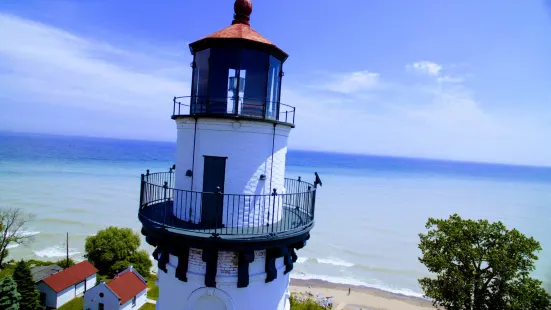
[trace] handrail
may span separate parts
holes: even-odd
[[[295,121],[296,108],[292,106],[275,101],[264,100],[255,98],[241,97],[223,97],[201,96],[180,96],[173,98],[173,116],[214,115],[230,115],[241,116],[269,120],[273,120],[294,125]],[[181,99],[189,99],[189,103],[183,103]],[[269,106],[273,106],[270,111]]]
[[[270,194],[230,194],[219,192],[204,192],[175,189],[175,174],[172,169],[168,172],[154,173],[142,175],[139,215],[141,219],[159,228],[168,229],[185,234],[192,234],[197,236],[243,238],[273,237],[279,235],[287,235],[303,231],[313,226],[314,217],[316,186],[298,179],[285,179],[285,191],[278,192],[275,188]]]

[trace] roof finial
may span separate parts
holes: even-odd
[[[234,6],[234,13],[235,11],[234,19],[232,23],[233,24],[240,24],[251,25],[249,24],[250,18],[250,16],[252,12],[252,5],[251,0],[236,0]]]

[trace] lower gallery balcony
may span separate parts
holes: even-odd
[[[279,192],[274,189],[271,194],[261,195],[231,194],[216,192],[198,192],[174,188],[174,172],[160,173],[147,174],[142,176],[139,216],[142,224],[157,229],[162,229],[174,234],[208,238],[212,237],[230,240],[284,239],[307,232],[313,227],[314,221],[315,197],[316,190],[314,186],[301,180],[285,179],[285,188]]]

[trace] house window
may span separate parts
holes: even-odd
[[[98,310],[104,310],[104,304],[103,303],[99,303],[98,306]]]
[[[136,305],[136,297],[135,295],[132,299],[132,307],[135,307]]]

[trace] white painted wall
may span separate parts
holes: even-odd
[[[57,293],[50,287],[45,283],[41,280],[37,285],[37,290],[41,292],[46,294],[46,300],[45,305],[50,308],[56,308],[57,298]]]
[[[214,306],[223,303],[227,307],[222,309],[251,310],[264,309],[289,310],[289,294],[288,287],[290,274],[284,275],[285,266],[282,258],[276,259],[276,267],[278,271],[278,277],[270,283],[265,283],[266,274],[265,269],[265,251],[255,251],[255,260],[249,265],[250,283],[247,288],[237,288],[237,260],[234,252],[219,252],[218,269],[216,279],[217,286],[216,291],[203,290],[196,292],[197,290],[205,287],[204,283],[206,266],[202,259],[202,249],[190,249],[188,275],[188,282],[179,281],[174,274],[179,259],[171,254],[167,267],[168,273],[159,270],[158,275],[159,279],[160,295],[157,304],[157,310],[189,309],[183,307],[186,303],[199,302],[191,310],[211,310],[199,308],[199,304]]]
[[[76,297],[75,290],[75,285],[72,285],[57,294],[57,298],[56,307],[59,307],[75,298]]]
[[[195,164],[192,168],[195,120],[191,118],[177,120],[178,136],[177,134],[176,188],[201,192],[203,188],[203,180],[204,156],[214,156],[227,157],[224,193],[230,194],[262,195],[271,193],[274,187],[278,193],[284,193],[285,166],[287,149],[287,142],[291,127],[277,124],[274,139],[273,124],[253,121],[237,121],[225,119],[208,119],[202,118],[197,121],[197,128],[195,152]],[[262,226],[267,223],[276,222],[281,219],[282,211],[281,199],[275,199],[275,208],[272,199],[240,199],[224,200],[224,206],[223,223],[227,226],[237,227],[246,226]],[[191,220],[197,224],[201,219],[200,208],[201,199],[191,199],[198,196],[176,194],[173,213],[179,218],[187,221]],[[192,178],[184,175],[189,168],[193,171],[193,187],[191,183]],[[262,174],[266,175],[266,180],[259,180]],[[274,155],[272,159],[272,144],[274,144]],[[273,159],[274,166],[270,167]],[[192,213],[190,218],[190,205]]]
[[[121,307],[117,309],[124,310],[139,309],[146,301],[146,289],[143,290],[143,291],[139,293],[136,297],[136,302],[135,306],[132,306],[132,299],[131,299],[124,304],[120,306]],[[106,310],[108,310],[107,307]]]
[[[94,274],[87,278],[86,279],[86,290],[88,290],[94,287],[95,286],[97,281],[96,274]]]
[[[77,283],[75,289],[75,293],[77,296],[81,294],[84,294],[85,290],[85,280],[84,280],[81,282]]]
[[[112,310],[119,309],[120,306],[118,297],[108,288],[104,282],[103,282],[90,289],[85,293],[84,298],[84,310],[97,310],[99,303],[103,303],[106,310]],[[104,297],[100,297],[100,293],[104,293]]]

